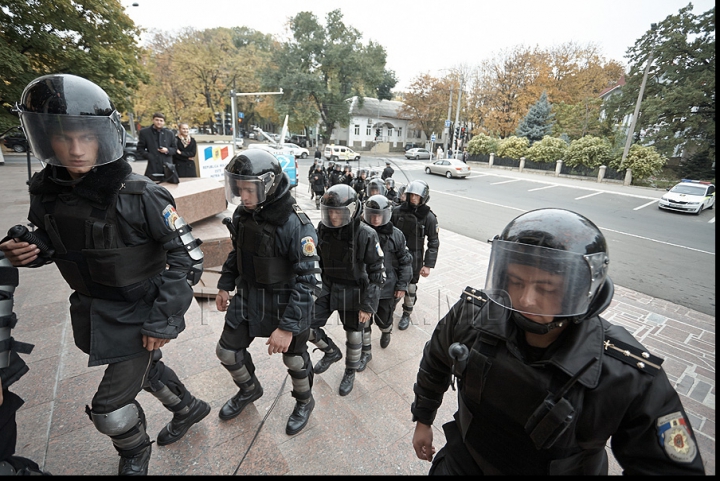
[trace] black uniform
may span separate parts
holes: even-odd
[[[325,173],[321,170],[316,169],[310,174],[309,179],[310,187],[313,193],[315,198],[316,208],[319,209],[320,201],[321,196],[324,194],[327,183],[326,177]]]
[[[511,312],[489,301],[481,291],[467,288],[461,298],[438,324],[424,351],[414,390],[416,395],[411,410],[415,421],[431,425],[454,373],[458,380],[458,409],[455,420],[443,425],[448,444],[435,455],[430,474],[607,474],[608,461],[605,449],[610,437],[613,452],[626,474],[686,475],[704,473],[703,463],[691,428],[679,397],[660,368],[662,360],[650,354],[622,327],[613,325],[596,315],[568,327],[555,342],[545,349],[533,348],[526,343],[524,335],[509,318]],[[467,362],[453,362],[448,348],[458,341],[470,350]],[[552,402],[557,408],[544,418],[543,401],[561,393],[566,384],[571,384],[568,392]],[[590,366],[574,383],[568,383],[588,362]],[[563,420],[568,424],[563,432]]]
[[[365,193],[367,183],[367,179],[364,179],[357,175],[352,181],[351,186],[357,194],[358,198],[361,202],[364,200],[366,192]]]
[[[386,166],[383,170],[382,174],[381,175],[381,179],[384,180],[391,177],[394,173],[394,169],[389,165],[386,164]]]

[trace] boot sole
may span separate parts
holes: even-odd
[[[312,408],[311,408],[307,418],[304,424],[298,428],[294,430],[290,430],[286,425],[286,434],[291,436],[296,434],[306,427],[307,423],[309,422],[310,416],[314,410],[315,404],[315,400],[311,401],[313,404]]]
[[[229,416],[223,416],[221,411],[219,414],[219,418],[222,420],[229,420],[233,419],[241,414],[243,410],[247,407],[247,405],[262,397],[262,396],[264,392],[261,387],[259,391],[259,392],[251,397],[246,403],[245,406],[236,413],[233,414]]]
[[[191,427],[199,422],[207,416],[211,412],[211,408],[209,404],[203,403],[205,406],[207,408],[200,412],[200,415],[191,423],[177,436],[171,439],[166,441],[162,441],[158,438],[156,442],[158,446],[165,446],[173,443],[181,439],[187,432]]]

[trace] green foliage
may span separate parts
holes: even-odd
[[[366,46],[361,42],[362,34],[354,28],[345,25],[340,10],[335,10],[328,13],[324,27],[312,12],[300,12],[289,21],[289,28],[292,38],[284,43],[261,73],[263,86],[267,88],[282,88],[284,93],[276,102],[276,107],[281,114],[318,116],[324,125],[323,140],[327,142],[336,123],[342,126],[348,125],[350,118],[348,99],[353,96],[385,99],[389,99],[390,91],[397,82],[394,72],[385,69],[387,53],[383,47],[371,41]]]
[[[658,153],[654,146],[647,147],[636,144],[630,147],[628,154],[623,167],[631,169],[632,171],[633,182],[643,180],[660,173],[667,162],[667,158]],[[617,161],[609,163],[611,167],[618,169]]]
[[[580,165],[592,168],[598,167],[602,165],[608,165],[611,159],[612,147],[608,139],[590,136],[585,137],[572,141],[565,155],[565,163],[570,166],[576,166]]]
[[[18,124],[17,118],[10,110],[19,99],[26,85],[39,76],[55,73],[74,74],[88,79],[100,85],[109,95],[120,112],[126,111],[129,105],[128,98],[141,82],[148,82],[148,76],[137,60],[142,52],[136,41],[140,31],[126,14],[119,0],[3,0],[0,10],[0,70],[2,77],[0,84],[0,128]]]
[[[697,180],[714,181],[715,175],[715,171],[712,165],[714,161],[710,156],[709,150],[703,150],[693,155],[688,159],[680,164],[676,169],[681,178],[687,178]]]
[[[497,152],[498,157],[506,157],[515,159],[519,159],[525,156],[528,150],[529,144],[529,140],[525,137],[512,136],[505,139],[500,140]]]
[[[585,98],[581,102],[574,104],[569,104],[561,103],[553,104],[556,122],[553,127],[553,133],[556,135],[565,134],[572,140],[579,139],[586,135],[605,136],[610,133],[608,129],[600,120],[600,113],[602,105],[602,100],[599,96],[594,98]]]
[[[564,159],[565,154],[568,149],[568,144],[562,139],[546,135],[543,139],[533,144],[528,150],[526,156],[528,159],[536,162],[544,162],[553,163],[560,159]]]
[[[497,152],[499,144],[499,140],[484,134],[477,134],[469,142],[467,146],[468,154],[475,155],[481,154],[486,155]]]
[[[518,126],[515,132],[517,136],[528,138],[531,145],[540,140],[551,133],[553,128],[553,115],[551,111],[551,106],[548,101],[546,92],[543,92],[538,101],[530,107],[530,109]]]
[[[641,143],[654,146],[664,156],[673,156],[678,146],[683,145],[686,152],[707,150],[711,159],[715,157],[715,7],[699,15],[692,14],[692,3],[674,15],[670,15],[658,24],[655,31],[649,30],[627,52],[631,68],[621,94],[607,101],[606,112],[619,124],[625,115],[633,113],[638,96],[644,72],[651,56],[652,60],[640,109],[641,113],[635,131],[644,133]]]

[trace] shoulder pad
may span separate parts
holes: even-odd
[[[303,225],[311,224],[311,221],[307,214],[301,209],[299,205],[295,204],[292,205],[293,209]]]
[[[651,354],[647,351],[637,347],[630,345],[611,337],[606,337],[603,346],[605,354],[635,367],[639,370],[654,375],[658,373],[664,360]]]
[[[144,193],[147,183],[143,181],[139,180],[126,180],[121,183],[121,187],[118,194],[133,194],[138,195]]]
[[[467,286],[463,292],[461,298],[467,302],[471,302],[477,306],[480,307],[484,306],[488,299],[486,294],[481,290],[477,289]]]

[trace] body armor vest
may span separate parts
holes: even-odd
[[[358,268],[361,264],[356,260],[355,243],[352,224],[342,228],[349,230],[349,239],[346,240],[340,239],[332,229],[328,229],[321,225],[318,231],[318,235],[320,246],[319,253],[321,257],[323,265],[323,273],[331,282],[349,285],[360,285],[359,281],[362,277],[362,272],[357,272]],[[347,235],[348,231],[341,233],[341,235]]]
[[[285,257],[275,256],[275,243],[277,226],[266,222],[257,223],[250,215],[239,221],[237,230],[238,234],[236,239],[237,261],[238,271],[242,274],[242,278],[251,284],[269,285],[288,282],[296,276],[292,265]]]
[[[148,293],[148,279],[160,274],[166,268],[166,253],[161,244],[153,240],[144,244],[133,246],[126,246],[120,236],[116,216],[116,198],[106,208],[72,194],[59,194],[43,200],[45,229],[50,237],[55,251],[53,258],[65,280],[73,290],[90,297],[111,300],[135,302]],[[130,186],[133,182],[127,181],[129,195],[137,191]]]
[[[406,238],[406,242],[409,250],[414,251],[422,251],[424,247],[425,228],[424,219],[419,219],[411,212],[400,211],[396,226],[402,231]]]

